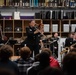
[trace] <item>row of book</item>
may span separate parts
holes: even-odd
[[[70,24],[72,25],[68,24],[64,24],[61,26],[63,26],[61,30],[63,31],[61,32],[71,32],[69,31],[74,32],[76,31],[76,24]],[[59,32],[60,30],[59,29],[59,25],[57,24],[52,24],[52,29],[51,30],[53,32]],[[50,28],[51,25],[49,24],[44,24],[44,32],[50,32]],[[16,32],[21,32],[22,31],[22,27],[20,26],[21,27],[17,26],[14,28],[15,33]],[[8,32],[13,30],[13,27],[9,26],[8,26],[6,27],[5,28],[5,32]]]
[[[56,7],[60,6],[67,7],[76,7],[76,1],[74,0],[0,0],[0,6],[11,6],[9,5],[16,6],[21,6],[19,7],[23,6],[34,7],[40,7],[38,6],[43,7]]]
[[[63,26],[61,30],[63,31],[61,32],[76,32],[76,24],[64,24],[61,26]],[[59,32],[59,25],[57,24],[52,24],[52,32]]]
[[[63,30],[61,31],[67,33],[70,32],[76,32],[76,24],[70,24],[72,25],[67,24],[63,24],[63,26],[61,30]],[[54,32],[59,32],[60,30],[59,29],[59,25],[57,24],[52,24],[52,28],[51,31]],[[50,32],[50,24],[44,24],[44,32]]]
[[[11,16],[7,15],[9,16],[4,15],[3,16],[1,12],[0,16],[0,19],[50,19],[48,20],[52,19],[56,19],[54,20],[61,19],[76,19],[76,11],[66,11],[60,10],[58,11],[54,10],[56,11],[52,10],[51,10],[49,11],[42,11],[36,12],[32,14],[28,15],[30,14],[26,13],[23,15],[21,15],[21,12],[17,11],[13,13],[12,14]]]
[[[42,11],[35,13],[35,19],[76,19],[76,12],[74,11],[68,11],[60,10],[56,11],[58,10],[53,11],[55,10],[51,10],[49,11]]]

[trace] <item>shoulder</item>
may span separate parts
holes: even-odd
[[[38,66],[34,66],[27,72],[29,73],[34,72],[32,73],[36,72],[36,74],[39,69],[39,64]]]
[[[26,28],[30,28],[28,25]]]
[[[9,66],[10,65],[14,67],[18,67],[17,66],[16,62],[10,60],[9,62]]]

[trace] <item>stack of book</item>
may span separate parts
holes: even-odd
[[[0,0],[0,6],[10,6],[10,5],[14,6],[18,6],[22,7],[23,6],[36,7],[76,7],[76,1],[74,0]]]

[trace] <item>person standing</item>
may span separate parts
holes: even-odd
[[[65,47],[69,47],[73,44],[73,40],[74,34],[73,33],[69,33],[69,34],[65,41]]]
[[[53,41],[50,46],[52,51],[53,56],[57,58],[58,58],[58,41],[59,39],[57,31],[55,34],[54,32],[54,36],[51,40]]]
[[[36,24],[34,20],[30,21],[28,28],[27,26],[26,28],[26,34],[27,38],[26,39],[26,43],[27,47],[29,47],[32,53],[33,56],[33,52],[34,50],[34,55],[38,54],[39,52],[39,44],[40,40],[39,36],[41,33],[39,29],[35,26]]]

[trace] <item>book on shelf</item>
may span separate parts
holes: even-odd
[[[4,6],[9,6],[9,0],[4,0]]]
[[[49,0],[45,0],[45,6],[48,7],[49,6],[48,2],[49,4]]]
[[[4,6],[4,0],[0,0],[0,6]]]
[[[59,1],[56,1],[58,6],[62,6],[62,0],[57,0]]]
[[[52,24],[52,32],[58,32],[58,24]]]
[[[30,5],[30,0],[26,0],[25,5],[27,7],[31,6]]]
[[[74,19],[76,19],[76,12],[74,12]]]
[[[34,5],[34,0],[30,0],[30,7],[33,7]]]
[[[38,13],[35,13],[35,19],[41,19],[41,15],[40,12],[36,12]]]
[[[44,32],[50,32],[50,25],[48,24],[44,24]]]
[[[40,7],[44,7],[45,5],[45,0],[38,0],[38,6]]]
[[[63,24],[63,32],[69,32],[70,31],[69,24]]]
[[[20,19],[20,12],[18,10],[16,13],[16,10],[13,14],[13,18],[16,19]]]
[[[34,0],[34,5],[32,6],[37,7],[38,7],[38,0]]]
[[[71,32],[74,32],[76,27],[76,24],[71,24]]]
[[[46,19],[50,19],[50,15],[51,15],[50,11],[47,11],[46,14]]]
[[[50,19],[52,19],[52,10],[50,10]]]
[[[52,19],[55,19],[55,11],[53,11],[52,14]]]

